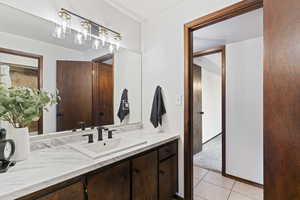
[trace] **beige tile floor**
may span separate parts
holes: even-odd
[[[263,189],[262,189],[246,184],[224,177],[219,173],[207,170],[195,165],[194,168],[194,200],[263,200]]]

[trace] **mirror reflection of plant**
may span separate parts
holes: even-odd
[[[58,92],[56,94],[52,94],[38,89],[34,89],[21,87],[16,87],[6,88],[4,84],[0,82],[0,120],[9,122],[13,127],[18,128],[22,128],[26,127],[33,122],[39,120],[42,114],[43,109],[44,110],[48,111],[47,106],[57,104],[59,99]]]

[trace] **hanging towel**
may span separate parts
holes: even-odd
[[[122,122],[129,113],[129,109],[128,94],[128,90],[126,89],[124,89],[122,93],[120,104],[117,115],[118,115],[119,118],[121,122]]]
[[[161,91],[161,87],[159,86],[157,86],[153,100],[151,115],[150,120],[154,127],[157,128],[159,124],[162,125],[162,117],[166,112],[166,111],[162,95]]]

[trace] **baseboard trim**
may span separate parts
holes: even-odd
[[[203,143],[201,144],[203,145],[211,141],[221,135],[222,135],[222,132],[218,134],[210,139]]]
[[[185,199],[178,194],[175,194],[174,197],[175,199],[179,200],[183,200]]]
[[[244,183],[257,187],[263,189],[264,187],[264,185],[248,180],[242,178],[227,174],[224,175],[224,176],[231,179]]]

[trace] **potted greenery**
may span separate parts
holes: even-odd
[[[13,87],[7,88],[4,84],[0,82],[0,120],[6,121],[11,125],[11,129],[8,130],[8,137],[14,140],[16,147],[15,153],[13,159],[15,161],[27,160],[30,150],[29,138],[28,125],[34,121],[38,121],[42,114],[42,110],[47,110],[47,105],[52,105],[57,103],[58,96],[38,89],[25,88]]]

